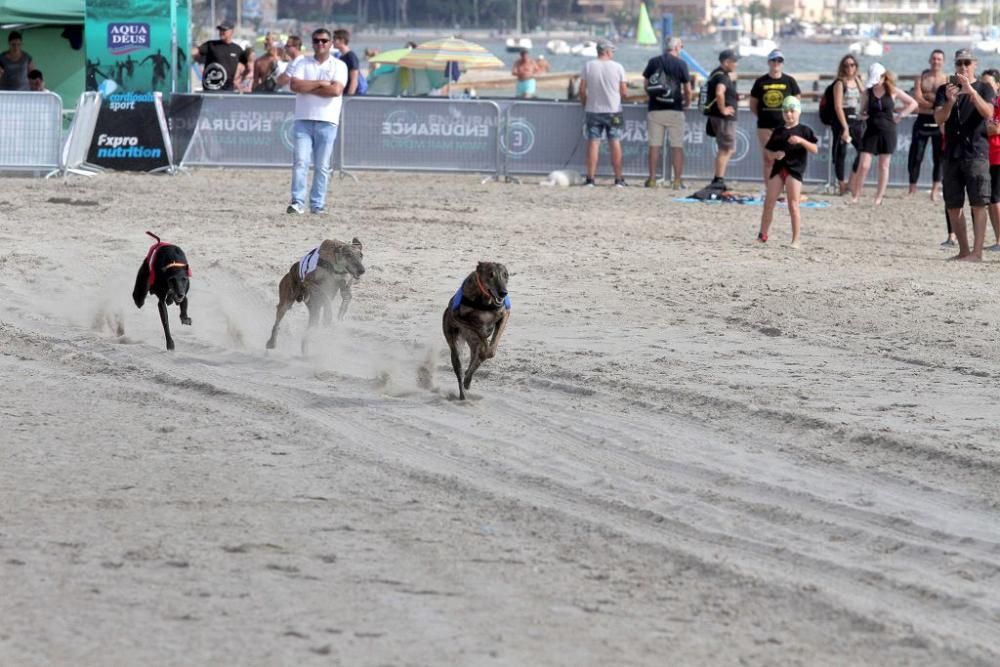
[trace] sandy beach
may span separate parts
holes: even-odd
[[[289,172],[204,170],[174,177],[114,174],[65,180],[4,179],[0,199],[0,576],[0,665],[995,665],[1000,663],[1000,426],[993,413],[1000,363],[1000,252],[976,266],[946,261],[941,204],[891,191],[881,210],[865,204],[804,210],[803,249],[790,251],[787,212],[778,210],[768,247],[754,247],[760,207],[675,203],[669,190],[541,187],[534,181],[480,184],[479,177],[361,173],[358,181],[332,180],[329,216],[285,216]],[[321,239],[363,240],[366,269],[346,320],[317,332],[308,358],[298,352],[307,314],[301,304],[288,313],[275,351],[266,351],[281,274]],[[509,269],[513,316],[497,357],[484,363],[464,404],[459,402],[441,330],[441,312],[477,260],[503,261]],[[153,301],[138,311],[129,299],[136,270],[148,247],[147,228],[184,248],[194,270],[189,328],[170,310],[177,351],[166,353]]]

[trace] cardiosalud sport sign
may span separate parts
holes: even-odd
[[[172,166],[171,147],[160,93],[125,93],[111,93],[103,99],[101,107],[88,154],[88,162],[108,169],[146,172],[167,169]]]

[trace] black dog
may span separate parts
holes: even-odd
[[[166,341],[167,350],[174,350],[175,346],[169,328],[166,306],[175,303],[179,304],[181,324],[191,325],[193,320],[187,315],[188,303],[187,294],[189,290],[191,271],[184,253],[179,246],[161,242],[159,237],[147,231],[147,234],[157,241],[151,246],[138,272],[132,297],[137,307],[141,309],[148,293],[156,294],[158,301],[157,305]]]

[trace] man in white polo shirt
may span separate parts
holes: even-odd
[[[344,89],[348,80],[347,67],[343,62],[331,56],[332,37],[329,31],[321,28],[312,33],[314,55],[301,58],[289,66],[290,88],[296,95],[294,135],[294,158],[291,191],[291,202],[285,211],[289,214],[303,214],[306,193],[309,161],[313,162],[313,182],[309,197],[310,213],[325,214],[325,199],[331,168],[330,164],[337,133]]]

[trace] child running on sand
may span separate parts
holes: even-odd
[[[806,168],[808,153],[818,153],[817,137],[810,127],[799,124],[801,112],[801,103],[796,96],[785,97],[782,107],[784,125],[773,130],[770,138],[765,146],[765,150],[773,157],[774,163],[767,185],[766,194],[757,243],[766,243],[776,204],[781,192],[785,190],[787,204],[791,220],[792,232],[791,248],[800,248],[800,237],[801,216],[799,207],[803,174]]]

